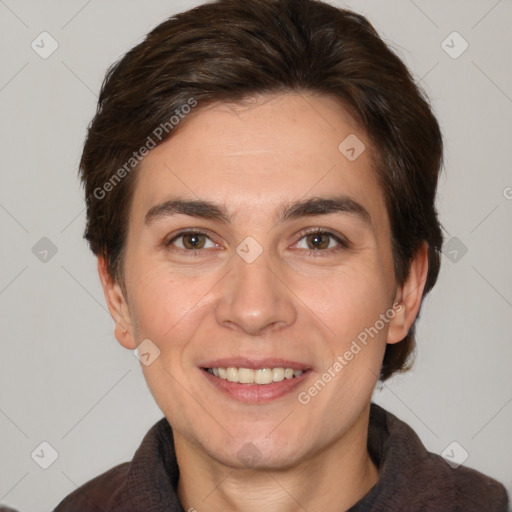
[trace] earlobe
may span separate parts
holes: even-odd
[[[403,284],[397,288],[393,309],[396,313],[390,323],[387,342],[391,344],[401,342],[407,335],[410,328],[418,314],[421,304],[425,285],[428,273],[428,245],[425,241],[416,253],[411,263],[408,276]]]
[[[106,259],[102,256],[98,256],[98,261],[97,266],[100,279],[109,311],[115,323],[114,334],[119,343],[124,347],[131,350],[135,349],[136,345],[130,313],[123,291],[119,283],[112,278],[107,269]]]

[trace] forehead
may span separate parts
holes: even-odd
[[[183,121],[177,133],[151,151],[144,159],[138,171],[131,213],[139,219],[154,205],[175,197],[205,200],[225,205],[231,213],[247,218],[269,214],[284,204],[309,197],[343,194],[361,203],[368,209],[374,223],[385,213],[384,200],[376,179],[369,140],[351,115],[333,98],[302,93],[254,98],[246,103],[216,103],[203,108],[199,107]]]

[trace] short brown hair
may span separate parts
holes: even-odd
[[[105,256],[111,277],[122,282],[122,263],[135,173],[125,163],[137,168],[138,150],[147,144],[156,127],[167,126],[164,137],[154,142],[159,144],[177,131],[168,120],[185,112],[192,99],[198,107],[217,101],[241,101],[256,95],[290,92],[311,92],[335,97],[351,112],[364,128],[374,150],[375,171],[384,194],[391,225],[395,276],[399,285],[406,279],[413,256],[424,241],[428,243],[428,274],[424,295],[432,288],[438,276],[443,238],[435,206],[436,187],[442,162],[442,139],[438,123],[424,94],[415,83],[403,62],[386,45],[366,18],[348,10],[339,9],[317,0],[217,0],[173,16],[153,29],[144,40],[111,66],[102,85],[97,112],[90,125],[80,164],[80,171],[85,190],[87,209],[86,237],[94,254]],[[383,381],[396,371],[405,369],[415,344],[414,325],[401,343],[387,345],[380,376]]]

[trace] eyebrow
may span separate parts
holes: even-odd
[[[340,195],[341,196],[320,197],[316,197],[292,203],[286,206],[276,222],[283,222],[287,220],[307,216],[323,215],[335,213],[347,213],[356,216],[364,223],[371,227],[372,225],[371,217],[367,209],[361,204],[348,196]]]
[[[165,201],[150,208],[147,212],[144,218],[144,224],[148,226],[157,219],[174,215],[179,214],[200,218],[218,220],[226,223],[230,223],[230,217],[226,209],[211,202],[200,200],[185,200],[176,199]]]
[[[292,219],[309,216],[325,215],[335,213],[346,213],[356,216],[364,223],[372,227],[371,217],[367,209],[360,203],[345,195],[324,197],[315,197],[286,204],[282,209],[275,220],[276,224]],[[144,218],[144,224],[148,226],[158,219],[178,214],[199,218],[217,220],[227,224],[231,222],[231,216],[225,207],[208,201],[200,200],[191,200],[171,199],[158,204],[150,208]]]

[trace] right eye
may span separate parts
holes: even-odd
[[[212,248],[219,246],[213,242],[205,233],[198,231],[189,231],[187,232],[183,232],[177,235],[167,242],[167,247],[172,245],[181,250],[191,251]]]

